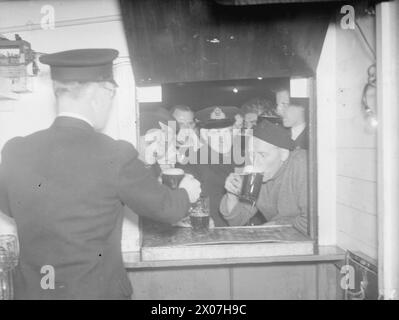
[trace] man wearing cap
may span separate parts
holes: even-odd
[[[201,181],[201,185],[204,195],[210,197],[210,213],[216,227],[220,227],[228,225],[219,211],[219,205],[224,193],[224,182],[229,174],[234,171],[235,166],[244,165],[245,160],[244,149],[241,142],[240,129],[236,128],[234,131],[234,126],[239,119],[240,111],[238,108],[231,106],[213,106],[198,111],[195,115],[196,120],[200,129],[200,141],[201,147],[194,153],[190,148],[184,165],[180,165],[185,171],[192,174]]]
[[[252,157],[252,163],[255,171],[263,173],[263,182],[258,199],[255,206],[242,201],[236,196],[241,193],[242,176],[235,173],[230,174],[225,183],[226,192],[220,204],[220,211],[231,226],[239,226],[246,225],[258,209],[262,213],[269,224],[292,224],[302,232],[307,234],[307,155],[305,150],[293,150],[294,145],[286,130],[279,125],[263,120],[255,129],[249,145],[249,151]]]
[[[180,189],[174,191],[160,184],[145,167],[134,147],[127,142],[115,140],[99,132],[106,125],[116,87],[112,72],[112,63],[119,53],[112,49],[80,49],[46,55],[39,58],[42,63],[50,65],[56,98],[58,115],[51,127],[28,136],[11,139],[3,148],[0,169],[0,210],[15,220],[18,232],[20,247],[20,256],[15,278],[15,295],[17,299],[129,299],[132,293],[132,288],[124,267],[121,252],[121,232],[124,204],[138,214],[167,223],[175,223],[187,214],[190,203],[199,198],[200,184],[191,178],[181,182]]]

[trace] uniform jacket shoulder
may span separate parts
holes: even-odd
[[[115,147],[117,152],[120,157],[125,158],[134,158],[134,159],[138,157],[138,152],[134,146],[129,142],[122,140],[114,140],[115,142]]]
[[[4,158],[5,157],[10,156],[10,155],[15,153],[16,150],[18,150],[25,139],[25,137],[21,137],[20,136],[12,138],[6,142],[1,151],[1,155],[0,160],[1,162]]]

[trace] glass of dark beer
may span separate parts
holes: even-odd
[[[239,196],[241,200],[249,202],[253,204],[257,201],[261,187],[262,184],[263,174],[259,172],[251,172],[242,175],[243,179],[243,181],[240,196]]]
[[[165,169],[162,173],[162,183],[166,185],[172,189],[177,189],[179,185],[185,174],[183,169],[177,168],[168,168],[170,169]]]
[[[191,207],[189,211],[190,215],[190,219],[191,225],[193,230],[197,232],[203,232],[208,230],[209,228],[209,218],[210,214],[209,203],[209,197],[203,196],[201,196]]]

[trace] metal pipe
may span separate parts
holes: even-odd
[[[121,21],[121,15],[111,15],[107,16],[102,16],[96,17],[84,18],[65,20],[55,22],[55,28],[83,25],[101,23],[117,21]],[[42,30],[42,24],[38,23],[27,24],[23,25],[0,28],[0,34],[5,34],[9,33],[22,32],[38,30]]]
[[[377,134],[378,170],[378,252],[379,294],[382,299],[399,299],[399,99],[398,95],[399,79],[399,0],[394,1],[379,3],[376,8],[377,28],[377,100],[378,130]]]

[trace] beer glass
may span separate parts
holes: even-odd
[[[263,175],[262,173],[256,172],[254,172],[250,173],[242,174],[243,180],[241,191],[239,197],[241,200],[249,202],[253,204],[257,201],[260,191],[262,183]]]
[[[209,228],[209,218],[210,214],[209,197],[205,196],[201,196],[190,208],[189,212],[190,214],[190,219],[191,225],[193,230],[197,232],[204,232],[208,230]]]
[[[162,173],[162,184],[166,185],[172,189],[177,189],[179,185],[185,174],[183,169],[177,168],[168,168],[170,169],[165,169]]]

